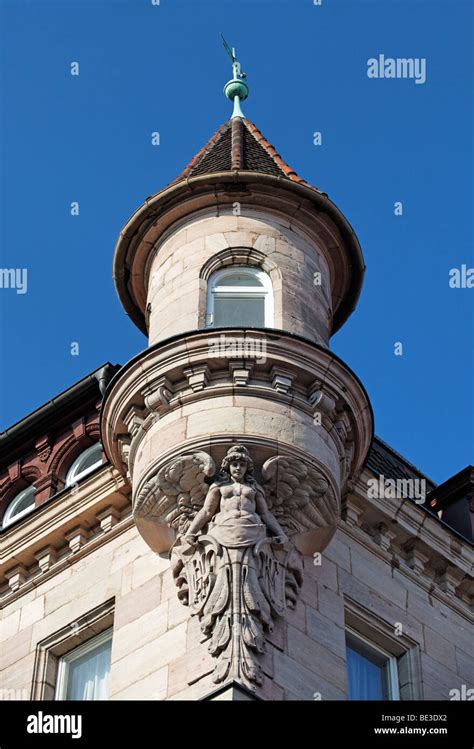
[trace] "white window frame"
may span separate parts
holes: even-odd
[[[93,471],[102,464],[102,446],[100,442],[99,443],[95,443],[80,453],[80,454],[74,461],[70,467],[67,474],[65,483],[66,487],[69,487],[76,483]],[[89,456],[92,452],[97,450],[100,447],[100,459],[95,463],[82,471],[78,471],[78,467],[83,460]]]
[[[2,523],[2,528],[7,527],[18,519],[28,514],[34,510],[35,506],[35,495],[36,489],[32,484],[19,492],[10,502],[4,515]],[[33,503],[17,513],[15,513],[15,508],[23,499],[26,492],[32,492]]]
[[[375,655],[383,657],[387,662],[388,684],[388,701],[396,701],[400,700],[399,680],[397,657],[382,648],[350,627],[346,626],[345,630],[346,634],[346,647],[351,642],[347,643],[347,635],[354,640],[359,641],[366,646],[369,651],[373,651]]]
[[[214,327],[214,302],[216,295],[221,297],[259,298],[263,297],[264,303],[264,327],[273,327],[274,312],[273,293],[273,289],[270,277],[267,273],[257,268],[250,266],[228,266],[212,274],[208,283],[206,318],[206,327]],[[260,281],[261,286],[237,286],[219,285],[220,280],[224,277],[232,275],[240,275],[242,274],[252,275]]]
[[[103,644],[106,641],[112,640],[113,628],[110,628],[80,645],[59,658],[55,696],[54,700],[66,700],[67,688],[70,664],[74,661]]]

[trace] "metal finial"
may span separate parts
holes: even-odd
[[[232,118],[239,117],[243,118],[244,115],[241,109],[240,102],[244,100],[248,97],[249,89],[243,79],[246,78],[246,74],[241,70],[240,64],[236,58],[235,48],[230,48],[221,32],[221,35],[225,49],[232,62],[233,78],[224,85],[224,93],[226,97],[234,103]]]

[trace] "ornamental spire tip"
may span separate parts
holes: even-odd
[[[221,32],[221,35],[224,46],[232,64],[233,78],[225,84],[224,89],[225,96],[234,103],[232,118],[239,117],[244,118],[240,103],[248,97],[249,89],[247,85],[244,81],[246,74],[241,69],[240,64],[237,60],[236,55],[235,48],[230,48]]]

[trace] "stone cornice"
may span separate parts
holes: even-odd
[[[49,567],[47,571],[43,571],[39,568],[26,569],[26,574],[23,582],[20,587],[13,591],[6,587],[0,595],[0,602],[2,606],[6,606],[25,595],[36,587],[40,585],[85,557],[91,554],[117,537],[121,535],[134,526],[134,523],[130,505],[127,509],[122,519],[112,528],[102,534],[97,534],[88,540],[78,551],[74,552],[70,549],[63,554],[60,559]]]
[[[370,498],[367,493],[367,480],[374,477],[366,468],[354,485],[353,492],[359,499],[363,499],[364,512],[368,513],[368,508],[392,527],[398,527],[397,535],[405,541],[420,541],[467,571],[472,567],[474,548],[467,540],[463,539],[453,532],[451,528],[432,515],[422,506],[407,498]]]
[[[21,522],[3,531],[0,561],[0,576],[8,581],[11,589],[18,587],[11,582],[12,574],[21,583],[18,590],[22,595],[26,590],[25,585],[34,585],[67,566],[85,554],[90,553],[115,535],[132,526],[131,505],[126,484],[116,470],[110,466],[105,467],[81,482],[78,486],[58,495],[29,515]],[[12,595],[7,586],[5,602]]]
[[[366,470],[344,499],[340,527],[343,532],[425,591],[469,619],[469,605],[472,594],[472,579],[471,575],[474,558],[474,550],[468,542],[463,542],[422,507],[407,499],[370,498],[367,494],[367,483],[363,481],[371,476]]]
[[[398,564],[393,563],[401,561],[396,552],[390,553],[384,552],[371,537],[359,529],[350,528],[342,520],[338,528],[349,538],[355,541],[373,554],[378,558],[391,565],[393,570],[395,570],[424,591],[438,600],[447,607],[454,610],[472,625],[472,617],[471,608],[468,602],[456,595],[447,594],[435,583],[431,577],[415,571],[402,562]]]
[[[359,471],[365,459],[373,434],[372,410],[365,391],[358,379],[342,361],[327,349],[297,336],[273,329],[247,329],[207,329],[175,337],[149,348],[125,366],[113,381],[104,398],[101,427],[104,449],[113,463],[127,473],[123,447],[125,443],[132,457],[138,449],[137,444],[155,420],[174,412],[179,417],[181,407],[187,404],[208,401],[226,395],[260,398],[264,404],[266,399],[293,409],[313,418],[319,413],[321,426],[334,443],[342,465],[348,460],[347,471]],[[244,347],[249,340],[257,342],[264,352],[264,357],[245,358],[240,369],[236,365],[243,355],[226,351],[211,353],[212,346],[219,344],[222,337]],[[167,397],[150,400],[150,393],[163,387],[165,381]],[[284,370],[286,378],[277,377]],[[251,362],[253,367],[243,367]]]

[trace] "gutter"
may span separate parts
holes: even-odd
[[[99,394],[103,396],[108,383],[121,367],[117,364],[113,365],[108,362],[25,417],[4,431],[0,433],[0,452],[12,451],[20,445],[24,448],[24,443],[33,439],[35,435],[49,429],[52,421],[57,421],[61,416],[65,416],[71,412],[75,406],[79,406],[88,395]]]

